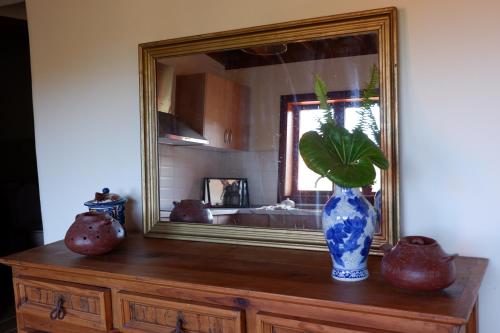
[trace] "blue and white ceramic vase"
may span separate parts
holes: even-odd
[[[343,188],[336,185],[335,189],[335,193],[326,203],[323,210],[322,221],[325,237],[333,263],[332,277],[337,280],[346,281],[358,281],[366,279],[369,275],[367,267],[367,262],[375,228],[376,218],[376,213],[373,207],[357,188]]]
[[[104,188],[101,193],[97,192],[95,198],[84,203],[85,206],[87,206],[90,212],[106,213],[117,219],[122,226],[125,224],[125,204],[127,200],[119,195],[110,192],[109,188]]]
[[[375,233],[379,232],[381,231],[382,205],[382,194],[381,189],[377,191],[374,198],[374,208],[376,212],[377,221],[376,222]]]

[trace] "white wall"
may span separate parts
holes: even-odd
[[[340,1],[318,0],[221,0],[217,1],[189,0],[157,0],[85,1],[69,0],[31,1],[27,2],[31,49],[36,138],[42,210],[46,242],[61,239],[76,213],[85,210],[81,203],[103,186],[130,197],[129,225],[140,225],[140,135],[137,45],[143,42],[339,13],[393,5],[399,7],[400,59],[401,226],[403,234],[424,234],[438,239],[446,250],[464,255],[488,257],[491,261],[480,294],[480,331],[495,333],[499,324],[500,291],[497,284],[500,279],[500,222],[496,211],[499,183],[497,172],[500,159],[498,152],[500,109],[495,101],[500,73],[497,57],[500,47],[498,42],[500,2],[496,0],[362,0]]]

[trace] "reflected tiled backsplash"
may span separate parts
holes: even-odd
[[[223,153],[215,151],[196,149],[191,147],[160,145],[159,151],[160,157],[160,209],[167,210],[171,210],[173,206],[173,201],[178,201],[182,199],[200,199],[202,195],[202,183],[204,177],[217,176],[223,176],[220,172],[220,166],[223,165]]]
[[[249,193],[250,201],[251,205],[269,205],[277,203],[278,169],[278,151],[241,151],[239,152],[231,152],[227,153],[227,163],[225,171],[229,177],[240,177],[248,179]]]
[[[216,178],[221,177],[229,177],[248,178],[251,205],[269,205],[277,202],[278,151],[237,151],[225,152],[196,147],[160,145],[159,149],[160,159],[160,209],[165,210],[171,210],[173,206],[172,202],[184,199],[198,199],[202,198],[203,178],[208,177]]]

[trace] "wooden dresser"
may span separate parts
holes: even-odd
[[[477,332],[477,294],[487,263],[486,259],[459,257],[456,261],[458,278],[454,284],[442,292],[418,293],[397,289],[385,283],[379,273],[380,257],[369,258],[370,278],[362,282],[348,283],[335,281],[330,278],[330,258],[326,252],[317,252],[144,238],[140,235],[131,235],[120,248],[105,256],[86,257],[71,253],[61,241],[3,258],[2,263],[12,266],[13,271],[19,332],[84,332],[257,333],[438,332]]]

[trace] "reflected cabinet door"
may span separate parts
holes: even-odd
[[[246,149],[247,134],[246,129],[246,102],[247,89],[238,83],[211,73],[202,73],[200,74],[180,75],[176,76],[176,84],[175,115],[193,129],[203,135],[209,142],[210,147],[226,149]]]
[[[246,150],[248,142],[247,136],[248,136],[247,130],[248,126],[248,116],[247,109],[248,105],[247,101],[248,89],[245,87],[235,82],[228,81],[229,91],[229,95],[227,99],[229,103],[226,116],[228,127],[228,135],[227,140],[228,148],[238,150]]]
[[[204,133],[203,133],[208,140],[210,146],[220,148],[226,148],[228,144],[228,132],[226,118],[226,114],[227,104],[226,100],[227,86],[226,80],[218,76],[209,74],[205,74],[205,99],[204,122]]]

